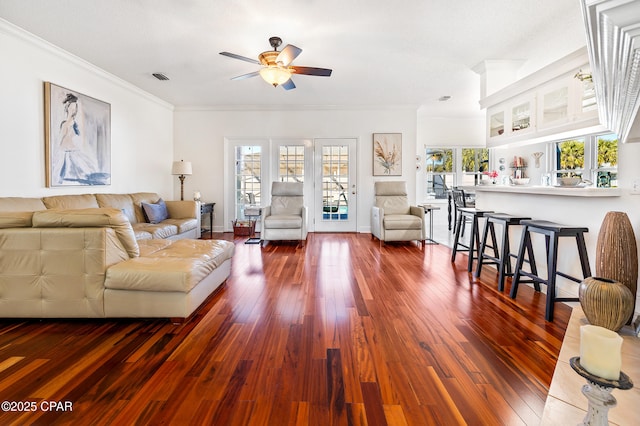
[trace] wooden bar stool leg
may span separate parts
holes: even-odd
[[[453,248],[452,252],[451,261],[452,263],[455,262],[460,234],[461,222],[463,221],[463,217],[461,213],[457,216],[457,220],[455,226],[455,234],[453,244]]]
[[[523,266],[524,261],[525,249],[526,248],[531,245],[529,238],[528,226],[524,225],[523,228],[522,235],[519,247],[518,253],[512,285],[510,292],[510,296],[513,300],[516,296],[520,279],[520,272]],[[532,259],[529,259],[530,264]]]
[[[505,274],[511,274],[511,264],[510,251],[509,236],[508,234],[509,228],[506,222],[503,227],[503,231],[500,260],[498,275],[498,289],[500,292],[504,291]]]
[[[552,239],[547,235],[548,249],[548,276],[547,285],[546,310],[545,319],[550,322],[553,321],[556,291],[555,285],[556,283],[557,261],[558,233],[554,233]]]
[[[528,259],[532,275],[539,276],[538,274],[536,262],[535,260],[533,247],[530,236],[526,243],[527,259]],[[541,288],[539,282],[534,280],[533,284],[536,291],[540,292]]]
[[[475,278],[480,276],[483,264],[483,255],[486,249],[486,243],[490,225],[493,228],[493,221],[487,220],[483,231],[483,235],[481,241],[478,261],[475,274],[474,273]]]
[[[471,231],[468,255],[469,253],[468,262],[468,272],[472,272],[473,268],[474,252],[478,251],[479,247],[478,219],[477,215],[473,215],[473,218],[471,227]],[[476,252],[476,257],[478,255]]]
[[[591,273],[586,246],[584,236],[585,235],[581,232],[576,235],[577,246],[583,274],[583,278],[587,278],[591,276]]]

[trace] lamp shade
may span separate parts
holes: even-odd
[[[174,161],[172,167],[172,174],[175,175],[192,175],[192,166],[191,162],[187,162],[180,160],[182,161]]]
[[[271,85],[276,86],[283,84],[290,79],[291,75],[291,71],[285,68],[277,66],[269,66],[261,69],[259,72],[262,78]]]

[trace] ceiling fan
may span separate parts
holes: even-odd
[[[277,50],[282,43],[281,37],[271,37],[269,41],[274,50],[266,51],[258,55],[258,60],[227,52],[221,52],[219,54],[263,66],[260,70],[232,78],[231,80],[238,80],[253,77],[259,75],[266,81],[276,87],[280,85],[286,90],[290,90],[296,87],[291,78],[292,74],[297,74],[328,77],[332,74],[332,69],[298,66],[290,65],[300,54],[303,50],[293,45],[288,44],[280,51]]]

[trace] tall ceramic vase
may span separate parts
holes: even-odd
[[[632,225],[626,213],[622,212],[611,211],[606,214],[599,232],[596,248],[596,276],[603,277],[620,282],[630,290],[633,295],[634,307],[626,323],[630,324],[633,318],[637,290],[638,274],[638,264],[637,245]]]

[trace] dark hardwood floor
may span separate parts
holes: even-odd
[[[165,320],[0,320],[0,401],[28,402],[26,412],[0,412],[0,424],[84,424],[343,425],[500,425],[538,425],[571,308],[557,304],[554,324],[544,321],[544,296],[522,287],[516,301],[496,291],[496,270],[487,267],[478,281],[466,272],[467,256],[459,255],[455,265],[450,262],[450,248],[430,244],[423,248],[410,243],[380,245],[367,234],[310,234],[305,248],[292,243],[272,243],[264,247],[243,244],[244,239],[238,239],[230,280],[188,323],[176,326]],[[232,239],[232,234],[219,234],[214,237]]]

